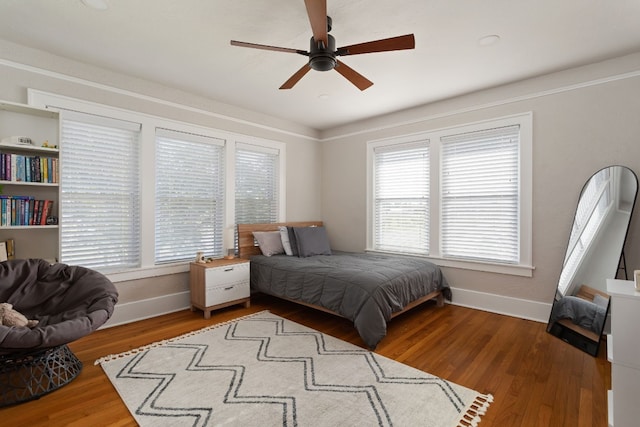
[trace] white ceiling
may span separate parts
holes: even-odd
[[[328,0],[328,13],[333,19],[333,31],[337,47],[411,33],[415,34],[417,49],[341,57],[342,61],[375,83],[363,93],[335,71],[323,72],[311,71],[291,90],[277,89],[307,61],[300,55],[230,46],[230,39],[276,46],[308,50],[311,31],[303,0],[105,0],[109,7],[105,11],[87,8],[80,0],[0,0],[0,38],[19,44],[194,93],[221,102],[285,119],[320,130],[486,88],[634,52],[640,51],[640,0]],[[478,39],[488,35],[500,35],[499,43],[481,47]]]

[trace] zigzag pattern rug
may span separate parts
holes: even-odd
[[[492,400],[492,395],[484,395],[324,334],[265,311],[120,354],[108,356],[98,361],[134,417],[141,426],[359,426],[476,426]]]

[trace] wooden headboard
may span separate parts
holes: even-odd
[[[254,237],[252,233],[255,231],[278,231],[278,226],[304,227],[313,226],[323,226],[323,221],[310,221],[306,222],[297,222],[275,223],[251,224],[237,224],[238,236],[238,256],[241,258],[248,259],[252,256],[261,254],[260,248],[256,245]]]

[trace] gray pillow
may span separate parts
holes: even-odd
[[[594,303],[599,306],[605,309],[608,307],[609,299],[604,297],[603,296],[599,294],[595,294],[593,300]]]
[[[289,239],[290,244],[293,256],[298,256],[298,248],[296,238],[294,231],[294,227],[287,227],[287,228]]]
[[[259,232],[255,231],[257,232],[253,232],[254,237],[257,241],[261,251],[263,255],[270,256],[284,253],[284,249],[282,243],[281,236],[279,231],[265,232]]]
[[[317,255],[332,255],[328,237],[326,230],[323,226],[318,227],[293,227],[294,232],[296,239],[299,257],[307,257]]]

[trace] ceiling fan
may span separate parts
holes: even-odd
[[[300,54],[309,57],[308,63],[294,73],[279,89],[290,89],[311,69],[319,71],[326,71],[334,69],[362,91],[374,84],[338,59],[337,56],[343,56],[388,51],[411,49],[415,49],[415,41],[413,33],[406,35],[373,41],[335,48],[335,38],[327,33],[331,30],[332,20],[327,14],[326,0],[305,0],[306,7],[313,34],[310,40],[310,47],[309,51],[258,44],[231,40],[231,45],[236,46],[267,50]]]

